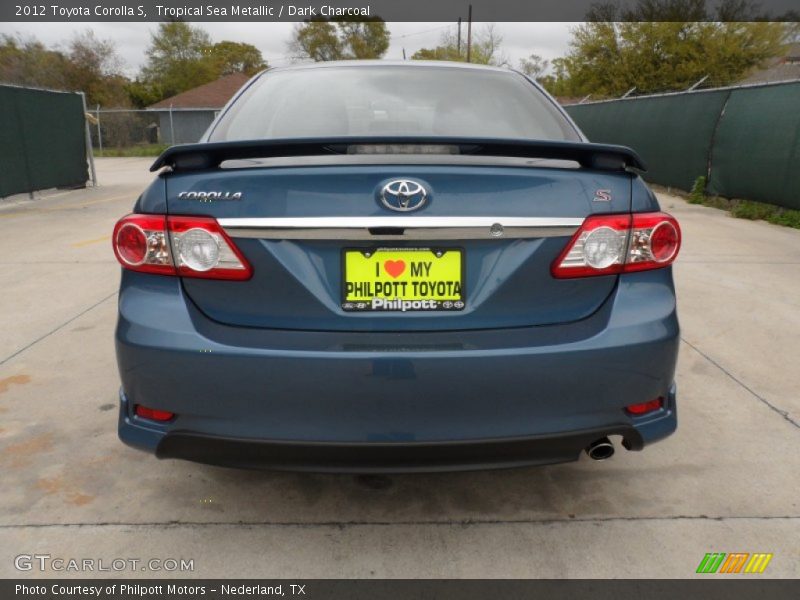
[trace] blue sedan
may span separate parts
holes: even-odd
[[[639,176],[645,165],[629,148],[589,143],[557,103],[532,80],[512,70],[452,63],[349,61],[268,70],[252,79],[221,112],[200,143],[171,147],[154,162],[157,176],[113,231],[113,250],[122,267],[116,349],[121,380],[119,434],[124,443],[158,456],[234,467],[345,472],[389,472],[496,468],[577,460],[584,451],[593,459],[611,458],[617,438],[627,450],[638,450],[671,434],[676,428],[675,370],[679,333],[671,266],[680,248],[680,230]]]

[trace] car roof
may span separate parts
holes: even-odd
[[[373,66],[453,68],[471,70],[498,71],[512,74],[514,70],[506,67],[451,61],[429,60],[341,60],[339,61],[332,61],[301,63],[267,69],[271,72],[323,68],[342,67],[355,68]]]

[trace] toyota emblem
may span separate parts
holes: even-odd
[[[428,193],[424,186],[416,181],[405,179],[398,179],[391,181],[384,185],[380,193],[381,202],[385,207],[398,212],[408,212],[416,210],[422,207],[426,202],[428,197]]]

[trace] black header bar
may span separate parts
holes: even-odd
[[[203,22],[296,22],[314,18],[328,18],[351,20],[376,17],[388,22],[456,22],[459,17],[466,19],[470,3],[474,22],[578,22],[591,20],[591,15],[603,15],[602,20],[627,21],[749,21],[753,20],[798,21],[800,16],[797,0],[759,0],[749,4],[731,0],[705,0],[704,9],[693,0],[658,0],[668,8],[654,15],[652,11],[635,10],[640,0],[341,0],[294,2],[259,0],[3,0],[0,4],[0,22],[153,22],[175,20]]]

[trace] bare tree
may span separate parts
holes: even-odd
[[[519,70],[534,79],[538,80],[546,73],[549,67],[549,61],[536,54],[531,54],[526,58],[522,58],[519,62]]]

